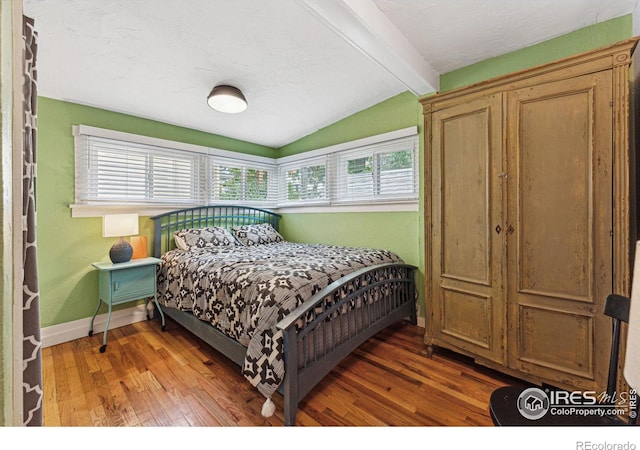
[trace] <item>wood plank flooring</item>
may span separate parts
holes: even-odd
[[[239,367],[168,319],[167,331],[163,333],[156,321],[137,323],[109,331],[107,352],[100,354],[102,333],[43,349],[44,423],[47,427],[76,427],[258,426],[283,426],[282,395],[274,394],[277,411],[271,418],[263,418],[260,413],[264,399],[242,376]],[[435,350],[432,360],[426,357],[423,341],[424,329],[408,324],[399,324],[377,334],[349,356],[309,393],[299,406],[296,426],[491,426],[487,403],[491,392],[499,386],[516,383],[514,379],[474,364],[470,360],[445,350]]]

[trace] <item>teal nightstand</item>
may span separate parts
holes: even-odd
[[[103,301],[108,307],[108,314],[103,337],[103,345],[99,348],[102,354],[106,349],[107,332],[112,311],[112,306],[138,300],[144,299],[146,307],[151,296],[160,314],[162,322],[162,331],[166,330],[164,315],[159,305],[157,298],[156,269],[161,260],[157,258],[148,257],[148,258],[135,259],[124,263],[98,262],[92,264],[99,272],[99,296],[97,308],[92,318],[88,335],[93,336],[93,323]],[[151,319],[147,308],[147,320]]]

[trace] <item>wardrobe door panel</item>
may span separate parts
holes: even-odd
[[[521,353],[519,357],[521,361],[528,363],[528,367],[541,367],[586,378],[591,378],[594,370],[593,361],[594,348],[593,348],[594,315],[583,315],[530,306],[522,305],[519,314],[522,325],[521,334]]]
[[[434,332],[434,337],[497,362],[504,361],[503,329],[505,313],[501,291],[501,271],[504,228],[501,211],[502,191],[500,174],[502,165],[501,95],[494,95],[433,113],[432,121],[432,165],[433,181],[432,192],[433,242],[433,320],[438,322]]]
[[[507,271],[510,335],[509,365],[514,368],[543,376],[547,379],[591,389],[602,385],[607,368],[607,347],[610,325],[601,313],[605,297],[612,291],[612,170],[612,74],[608,71],[509,92],[507,96],[508,114],[508,212]]]

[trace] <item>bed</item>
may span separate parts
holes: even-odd
[[[177,210],[152,217],[154,224],[153,255],[163,260],[158,269],[158,299],[162,312],[239,365],[243,374],[265,397],[262,413],[265,418],[273,414],[275,406],[270,397],[277,391],[283,395],[285,425],[294,425],[299,401],[330,371],[345,357],[372,336],[389,325],[404,320],[416,323],[415,267],[404,263],[396,254],[385,250],[287,242],[279,233],[280,215],[264,209],[241,206],[211,205]]]

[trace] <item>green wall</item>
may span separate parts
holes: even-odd
[[[73,125],[82,124],[173,140],[272,157],[295,153],[411,126],[418,124],[419,109],[416,97],[406,92],[277,151],[269,148],[90,107],[39,97],[38,145],[39,149],[37,196],[38,218],[38,243],[41,297],[41,320],[43,328],[91,316],[95,308],[97,295],[97,273],[91,267],[91,262],[108,260],[108,251],[113,241],[101,237],[101,218],[72,218],[69,206],[74,202],[74,143],[71,129]],[[416,213],[333,213],[329,214],[286,214],[282,221],[282,233],[287,239],[303,242],[338,243],[348,245],[385,247],[395,251],[409,263],[419,265],[419,252],[415,242],[419,227]],[[151,221],[144,217],[140,221],[140,234],[152,235]]]
[[[283,157],[311,150],[325,147],[412,126],[418,125],[417,114],[420,110],[417,101],[417,97],[409,92],[405,92],[346,118],[336,123],[321,129],[314,133],[278,149],[278,157]]]
[[[310,243],[321,243],[335,245],[382,248],[390,250],[399,255],[406,263],[414,265],[419,268],[416,280],[419,296],[420,312],[423,316],[424,306],[424,280],[423,276],[424,266],[422,259],[423,255],[422,222],[422,214],[418,212],[358,212],[342,213],[333,212],[329,213],[285,213],[281,222],[281,229],[283,236],[292,241]]]
[[[40,97],[38,107],[38,171],[37,188],[38,252],[41,299],[41,322],[42,328],[92,316],[97,300],[97,274],[91,265],[92,261],[108,261],[108,251],[114,240],[102,238],[101,218],[72,218],[69,205],[74,203],[74,141],[71,126],[81,124],[127,132],[159,138],[271,157],[275,156],[274,149],[228,138],[90,107]],[[152,226],[149,218],[140,218],[140,234],[151,236]]]
[[[421,150],[423,138],[423,120],[418,99],[407,91],[353,115],[277,150],[169,125],[83,106],[41,98],[39,106],[38,229],[41,290],[41,318],[43,327],[91,316],[96,303],[97,275],[91,268],[91,261],[106,260],[111,241],[101,237],[101,222],[99,218],[71,218],[69,206],[74,200],[74,162],[72,124],[83,124],[266,156],[282,157],[415,125],[419,127]],[[283,236],[293,241],[383,247],[396,252],[409,263],[419,266],[418,286],[422,289],[424,272],[423,211],[421,206],[419,211],[410,212],[316,213],[285,213],[281,223]],[[625,16],[534,46],[461,69],[441,76],[441,90],[448,90],[619,41],[631,37],[631,16]],[[151,235],[151,221],[141,218],[141,234]],[[420,157],[420,174],[424,162]]]
[[[440,88],[442,92],[521,70],[608,45],[632,37],[632,15],[627,15],[584,28],[568,34],[522,49],[477,63],[445,74],[440,77]]]

